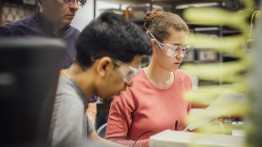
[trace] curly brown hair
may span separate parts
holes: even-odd
[[[147,32],[151,32],[161,43],[164,39],[167,39],[170,35],[168,31],[169,28],[172,28],[176,30],[177,31],[184,31],[188,33],[189,33],[189,29],[188,26],[184,20],[179,16],[171,12],[168,12],[161,9],[153,9],[153,10],[148,12],[145,17],[144,20],[144,26]]]

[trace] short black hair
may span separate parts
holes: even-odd
[[[92,58],[97,59],[106,56],[119,60],[123,62],[127,63],[132,61],[135,55],[150,55],[152,51],[151,46],[150,39],[142,29],[142,28],[132,22],[128,21],[122,16],[113,12],[108,11],[103,13],[97,18],[91,21],[83,30],[80,34],[76,42],[77,54],[76,61],[80,66],[85,67],[89,67],[92,63]]]

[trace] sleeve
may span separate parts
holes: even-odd
[[[10,30],[5,27],[0,27],[0,37],[10,37],[12,34]]]
[[[56,97],[55,104],[53,109],[53,113],[52,115],[50,136],[52,141],[52,145],[54,146],[62,144],[72,143],[77,142],[81,142],[84,138],[84,134],[86,130],[91,131],[93,130],[87,126],[86,127],[85,129],[84,125],[85,121],[89,121],[85,118],[84,118],[82,104],[80,102],[70,98],[70,96],[59,94]]]
[[[106,131],[106,139],[110,139],[109,140],[120,144],[129,146],[133,146],[134,142],[136,146],[148,146],[148,140],[140,140],[135,143],[135,142],[134,140],[128,140],[127,138],[130,126],[132,123],[132,114],[136,109],[137,102],[134,100],[134,96],[131,91],[130,88],[127,87],[126,91],[120,92],[122,93],[118,96],[114,96],[112,100],[110,108],[109,113]]]

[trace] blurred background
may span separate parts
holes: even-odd
[[[260,6],[262,1],[258,0],[87,0],[86,5],[78,10],[77,14],[73,20],[72,25],[81,31],[90,21],[98,16],[101,12],[110,10],[122,15],[143,28],[143,19],[147,11],[151,10],[154,8],[159,8],[174,12],[184,18],[189,26],[191,33],[189,43],[193,48],[185,58],[181,68],[187,71],[191,74],[193,81],[193,92],[185,94],[192,103],[192,110],[188,120],[189,125],[200,120],[206,120],[207,124],[203,125],[192,126],[192,128],[197,127],[197,132],[202,133],[211,133],[224,134],[236,136],[246,136],[246,146],[254,146],[261,147],[262,145],[260,132],[262,131],[262,117],[259,113],[262,107],[261,96],[261,70],[260,59],[262,54],[260,49],[262,48],[260,37],[262,24],[261,23]],[[0,0],[0,25],[16,21],[34,13],[37,6],[37,0]],[[100,102],[98,105],[98,113],[96,123],[96,129],[106,123],[109,104]],[[151,57],[145,57],[142,65],[146,67]]]

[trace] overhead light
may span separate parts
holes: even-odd
[[[23,4],[27,4],[34,5],[36,4],[36,0],[23,0]]]
[[[176,9],[185,9],[191,7],[208,7],[215,6],[219,6],[219,3],[217,2],[213,2],[209,3],[198,3],[184,4],[176,6]]]
[[[217,27],[198,27],[200,28],[196,28],[193,30],[198,31],[216,31],[220,29]]]

